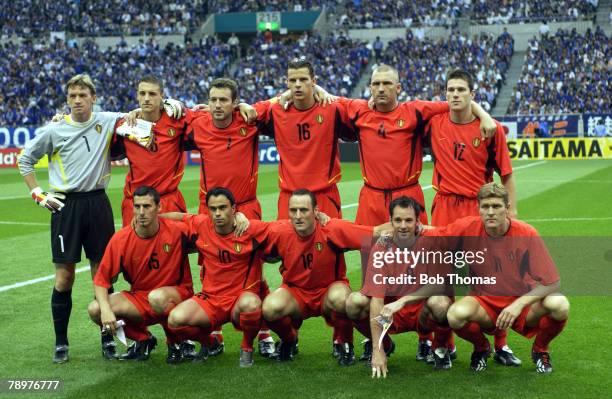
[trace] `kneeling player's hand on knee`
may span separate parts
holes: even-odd
[[[499,329],[505,330],[511,327],[514,323],[523,310],[523,306],[513,303],[507,307],[502,310],[497,319],[496,323],[496,327]]]
[[[388,371],[387,366],[387,359],[386,355],[383,350],[379,349],[375,349],[372,356],[372,378],[380,378],[381,376],[385,379]]]
[[[40,187],[35,187],[31,192],[32,197],[38,205],[47,209],[53,213],[61,211],[65,204],[61,201],[66,198],[64,194],[58,193],[51,193],[43,191]]]

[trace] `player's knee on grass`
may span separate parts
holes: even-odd
[[[568,318],[569,314],[570,305],[568,299],[563,295],[558,294],[556,295],[548,295],[542,300],[542,304],[546,310],[548,310],[552,318],[558,321],[566,320]]]
[[[364,318],[369,317],[369,311],[370,299],[366,296],[359,292],[352,292],[348,297],[346,303],[346,313],[349,318],[353,320],[360,320]]]
[[[237,305],[238,310],[240,313],[247,312],[245,313],[257,311],[261,309],[261,301],[256,295],[252,294],[243,294],[239,299]]]
[[[444,323],[447,319],[447,314],[452,302],[449,297],[445,296],[433,296],[428,298],[426,304],[431,314],[436,321]]]
[[[97,300],[93,300],[88,306],[88,313],[92,321],[97,324],[101,324],[101,319],[100,321],[101,313],[99,304]]]

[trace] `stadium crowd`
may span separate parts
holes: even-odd
[[[612,55],[610,39],[601,28],[597,27],[594,31],[589,29],[585,34],[580,34],[573,30],[560,30],[553,34],[544,35],[539,38],[531,38],[521,75],[515,88],[507,113],[512,114],[577,113],[608,113],[611,108],[611,93],[609,68]]]
[[[472,23],[489,24],[503,23],[538,22],[542,20],[557,21],[570,21],[592,17],[597,8],[598,0],[508,0],[500,2],[493,0],[479,0],[473,2],[471,14]]]
[[[99,86],[98,103],[104,111],[125,111],[136,107],[134,91],[137,80],[147,73],[162,77],[165,83],[165,96],[173,98],[180,98],[190,106],[207,97],[209,83],[216,77],[227,74],[229,66],[229,47],[209,37],[206,42],[195,44],[188,43],[184,46],[170,45],[162,47],[153,40],[141,41],[138,45],[130,47],[123,41],[114,48],[101,49],[94,41],[86,41],[80,46],[70,46],[60,40],[48,45],[36,44],[26,41],[19,45],[10,42],[0,46],[0,125],[23,125],[40,124],[48,120],[59,110],[63,110],[65,106],[65,95],[62,90],[62,83],[70,76],[80,73],[90,73]]]
[[[352,89],[359,80],[363,70],[370,61],[371,53],[366,42],[350,39],[342,33],[323,37],[316,35],[309,36],[306,32],[297,40],[275,41],[268,42],[262,37],[254,39],[245,56],[238,64],[233,77],[241,83],[241,97],[250,103],[276,95],[279,89],[285,87],[286,66],[288,61],[306,54],[314,61],[316,75],[321,78],[320,84],[327,90],[332,93],[344,96],[349,96]]]
[[[42,36],[55,31],[66,31],[82,36],[161,34],[184,34],[192,32],[215,5],[213,1],[201,0],[186,1],[182,0],[163,1],[159,0],[112,0],[105,2],[92,0],[70,1],[65,0],[50,2],[38,0],[17,0],[4,3],[0,11],[0,36],[7,37],[14,35],[22,37],[33,37]]]
[[[397,66],[399,71],[403,90],[400,96],[400,100],[424,99],[441,99],[444,93],[444,78],[447,71],[450,67],[460,67],[470,72],[475,78],[476,101],[480,103],[485,110],[489,111],[495,106],[496,98],[503,81],[514,50],[514,41],[511,35],[505,31],[498,37],[483,33],[472,38],[461,35],[455,32],[448,39],[435,41],[424,37],[415,37],[409,29],[405,39],[398,39],[390,41],[382,56],[383,63]],[[370,98],[369,87],[363,91],[363,98]]]

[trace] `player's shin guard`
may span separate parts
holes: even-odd
[[[53,321],[56,338],[56,345],[68,345],[67,331],[72,307],[71,290],[60,292],[53,288],[51,303]]]
[[[369,318],[364,318],[360,320],[355,320],[353,321],[354,325],[358,332],[362,334],[365,338],[371,339],[370,321]]]
[[[538,328],[538,332],[534,341],[533,348],[534,352],[548,352],[548,346],[551,341],[558,335],[559,335],[564,328],[567,322],[567,320],[558,321],[554,319],[547,314],[540,319]]]
[[[460,337],[474,345],[474,351],[479,352],[483,352],[488,351],[490,347],[489,343],[481,329],[481,328],[477,323],[473,322],[468,322],[460,329],[454,331]]]
[[[297,337],[297,332],[293,325],[292,320],[289,316],[285,316],[275,321],[266,321],[270,327],[280,338],[284,342],[294,342]]]
[[[343,344],[346,343],[353,344],[353,325],[352,321],[348,318],[346,314],[334,311],[331,312],[331,317],[334,328],[334,339],[338,342]]]
[[[239,324],[241,329],[243,333],[243,338],[241,344],[241,349],[245,351],[253,351],[253,343],[258,334],[259,330],[261,326],[262,314],[261,310],[250,312],[241,312],[239,318]]]
[[[494,347],[496,350],[501,349],[505,346],[507,345],[507,332],[506,330],[502,330],[496,329],[493,334],[494,338]]]

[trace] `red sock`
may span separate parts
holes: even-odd
[[[127,337],[133,340],[140,341],[148,339],[151,336],[145,324],[141,322],[134,322],[126,320],[123,328],[125,333]]]
[[[502,349],[503,347],[507,345],[507,332],[506,330],[502,330],[496,329],[493,334],[494,338],[494,346],[496,350],[498,349]]]
[[[433,334],[430,332],[417,331],[419,339],[420,340],[426,340],[433,341]]]
[[[260,330],[258,334],[258,339],[261,341],[271,337],[270,332],[270,330],[264,319],[262,317],[261,321],[261,325]]]
[[[353,344],[353,325],[352,321],[348,318],[346,314],[333,311],[332,310],[331,315],[332,321],[334,325],[334,329],[335,335],[334,339],[341,343],[346,343]]]
[[[540,319],[538,328],[538,332],[534,341],[533,350],[537,352],[548,352],[548,346],[551,341],[563,330],[567,322],[567,320],[558,321],[554,319],[549,315],[545,315]]]
[[[286,342],[294,342],[297,337],[297,332],[294,328],[292,324],[292,320],[289,316],[285,316],[275,321],[267,321],[270,328],[275,332],[276,332],[280,339]]]
[[[166,321],[160,323],[162,327],[164,330],[166,337],[166,342],[169,346],[170,345],[182,342],[183,341],[180,336],[177,332],[176,330],[171,329],[168,325]]]
[[[488,341],[482,331],[480,326],[474,322],[468,322],[460,329],[454,331],[460,337],[470,342],[474,345],[474,350],[478,352],[482,352],[490,350],[490,345]]]
[[[432,342],[432,349],[434,350],[438,348],[450,348],[450,339],[452,335],[452,329],[448,326],[442,326],[437,322],[429,317],[428,316],[422,326],[426,327],[429,331],[434,331]]]
[[[370,339],[371,339],[370,321],[368,317],[359,320],[353,321],[355,327],[365,338]]]
[[[210,336],[210,328],[205,329],[200,327],[190,326],[184,326],[173,328],[168,326],[169,330],[175,339],[181,342],[188,339],[193,340],[199,342],[202,346],[206,347],[210,347],[211,343]]]
[[[250,312],[241,312],[239,318],[239,324],[241,329],[243,333],[243,338],[241,344],[241,348],[245,351],[253,351],[253,340],[257,337],[259,330],[261,326],[262,314],[261,309],[256,311]]]

